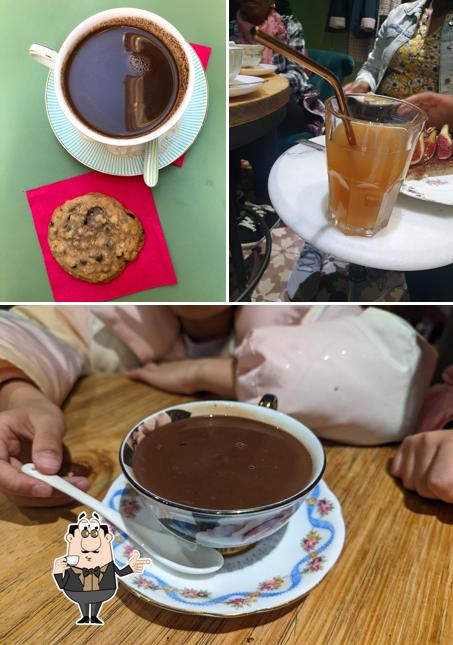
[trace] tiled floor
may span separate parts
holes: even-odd
[[[270,263],[252,296],[252,302],[269,302],[288,301],[285,290],[288,279],[303,247],[304,241],[286,227],[273,228],[272,235],[273,244]],[[318,292],[313,301],[323,302],[328,301],[347,301],[349,296],[350,283],[344,272],[339,272],[322,275]],[[360,292],[360,298],[354,298],[354,300],[366,302],[405,302],[409,300],[404,279],[402,277],[402,284],[390,290],[382,289],[382,283],[377,282],[371,285],[365,285]]]

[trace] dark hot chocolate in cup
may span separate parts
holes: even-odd
[[[130,138],[143,136],[164,125],[178,109],[187,92],[189,76],[189,68],[186,53],[177,39],[155,22],[138,17],[122,17],[104,21],[79,39],[65,58],[61,76],[63,94],[70,109],[82,123],[92,130],[111,138]]]
[[[173,533],[203,546],[236,551],[273,534],[286,524],[321,479],[325,466],[325,455],[321,444],[315,435],[299,421],[277,411],[275,396],[265,395],[259,405],[229,401],[195,401],[159,411],[141,420],[127,433],[120,447],[120,464],[126,478],[138,495],[138,502],[144,513],[150,512]]]
[[[133,457],[133,471],[139,484],[159,497],[179,504],[212,510],[242,510],[265,506],[290,498],[303,490],[312,478],[313,465],[309,452],[300,441],[280,428],[254,419],[227,415],[217,416],[210,415],[190,417],[157,428],[151,432],[138,444]]]
[[[191,100],[195,82],[194,54],[190,46],[176,28],[162,17],[149,11],[129,7],[105,10],[86,18],[71,31],[57,51],[36,43],[30,46],[29,53],[36,61],[53,70],[55,95],[64,116],[82,137],[109,147],[109,152],[116,154],[138,154],[144,151],[144,145],[157,140],[171,130],[182,118]]]

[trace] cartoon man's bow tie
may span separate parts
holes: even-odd
[[[100,568],[101,567],[97,566],[94,568],[83,568],[82,571],[84,577],[94,574],[98,579],[100,575]]]

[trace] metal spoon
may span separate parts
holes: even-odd
[[[144,551],[155,560],[169,568],[188,575],[204,575],[211,574],[219,570],[223,564],[223,556],[214,549],[193,544],[176,536],[165,528],[150,511],[148,518],[148,526],[144,526],[120,514],[95,498],[80,490],[57,475],[45,475],[39,472],[32,463],[22,465],[22,472],[46,483],[96,511],[104,518],[116,526],[120,531],[125,533]]]
[[[326,146],[317,142],[316,142],[309,140],[304,139],[300,139],[295,142],[297,143],[304,146],[323,152],[325,152],[326,148]]]

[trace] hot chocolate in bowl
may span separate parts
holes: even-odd
[[[220,549],[224,554],[235,553],[272,534],[284,526],[321,478],[325,467],[325,455],[321,444],[315,435],[300,422],[269,407],[276,400],[268,395],[257,405],[223,401],[207,401],[182,404],[178,408],[165,409],[142,420],[127,434],[120,448],[120,463],[126,477],[139,494],[142,501],[171,532],[204,546]]]

